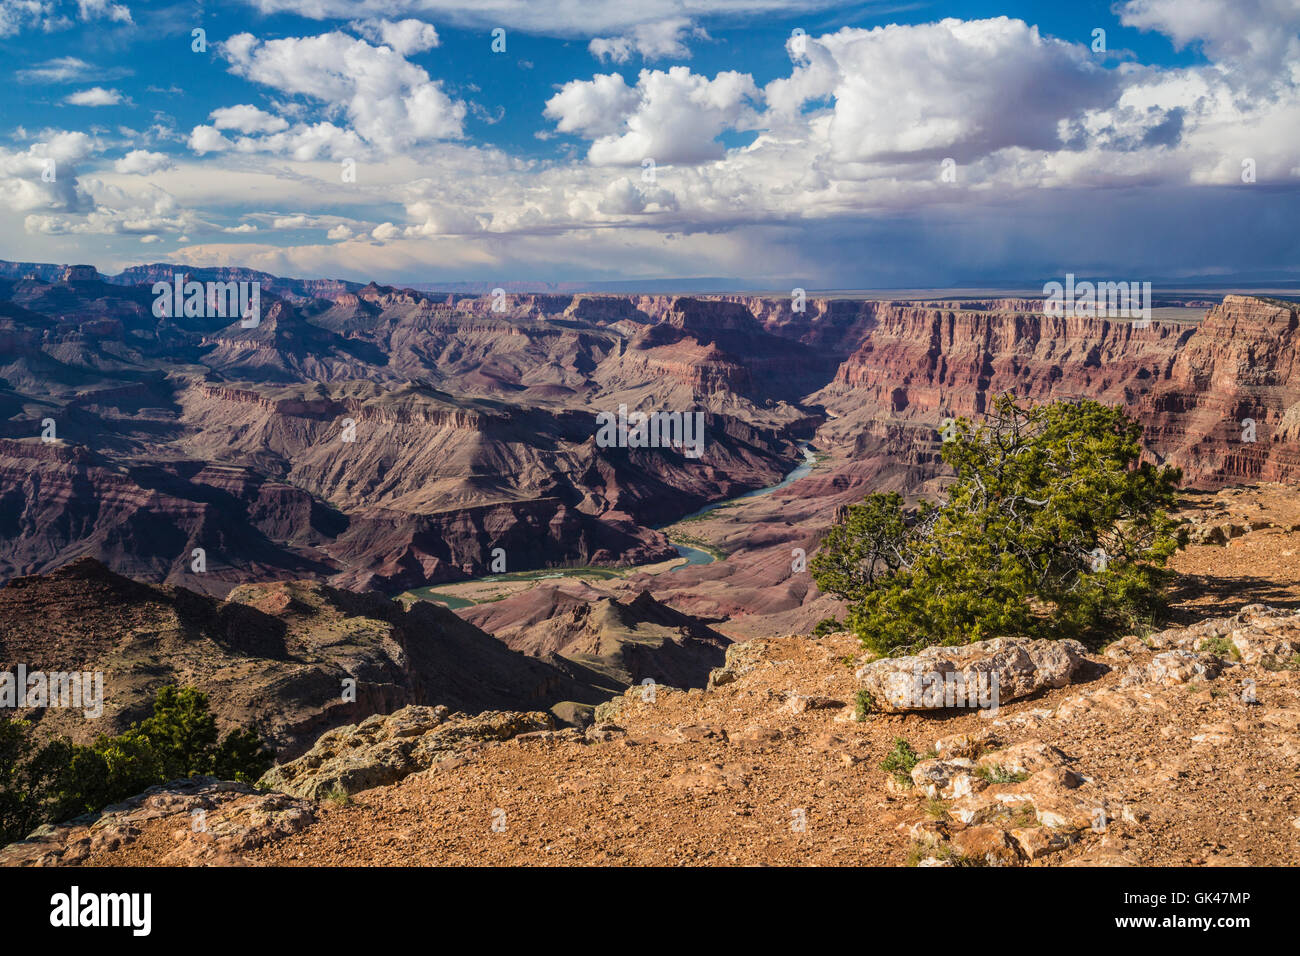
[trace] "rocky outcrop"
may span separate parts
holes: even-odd
[[[1085,830],[1102,831],[1116,801],[1093,782],[1070,768],[1071,758],[1053,746],[1032,739],[1001,748],[991,739],[976,759],[961,757],[922,760],[910,772],[916,790],[935,801],[951,801],[943,806],[942,816],[909,826],[908,835],[925,849],[918,865],[932,865],[950,860],[966,865],[1018,865],[1070,847]],[[950,741],[939,740],[935,748],[953,749]]]
[[[1104,653],[1105,658],[1118,664],[1130,662],[1137,656],[1155,652],[1151,660],[1135,673],[1138,682],[1146,680],[1181,684],[1198,677],[1214,677],[1224,667],[1236,662],[1273,668],[1300,667],[1300,612],[1253,603],[1230,617],[1210,618],[1188,627],[1172,628],[1146,635],[1130,635],[1108,645]]]
[[[751,671],[759,665],[767,646],[762,640],[753,640],[734,644],[727,647],[723,666],[716,668],[710,672],[708,680],[708,689],[712,690],[733,682]]]
[[[93,282],[98,281],[102,278],[94,266],[90,265],[69,265],[64,270],[59,278],[60,282]]]
[[[999,705],[1052,688],[1062,687],[1080,678],[1087,668],[1084,645],[1072,640],[1031,640],[1019,638],[998,638],[955,647],[931,646],[915,655],[881,659],[867,663],[856,672],[864,692],[870,695],[873,709],[885,712],[944,709],[956,706],[995,710]]]
[[[555,726],[549,714],[488,711],[472,718],[449,710],[445,706],[429,707],[408,706],[389,715],[375,715],[359,724],[337,728],[323,735],[309,751],[291,762],[274,767],[263,776],[258,785],[313,800],[346,795],[394,783],[414,773],[444,767],[449,768],[464,755],[492,742],[507,740],[521,734],[551,730]]]
[[[155,786],[132,798],[60,824],[40,828],[28,838],[0,849],[0,866],[61,866],[102,865],[116,854],[130,851],[147,833],[164,839],[149,842],[163,847],[150,862],[163,866],[240,865],[242,854],[306,828],[316,819],[312,803],[280,793],[269,793],[245,784],[200,776]]]
[[[907,781],[933,804],[929,819],[907,827],[921,865],[1022,865],[1069,850],[1080,842],[1093,841],[1093,847],[1065,865],[1134,865],[1139,861],[1116,845],[1115,831],[1124,842],[1161,821],[1166,828],[1186,828],[1180,789],[1187,778],[1226,771],[1229,779],[1246,782],[1269,766],[1289,764],[1299,753],[1300,711],[1294,705],[1294,670],[1300,670],[1299,613],[1253,604],[1232,617],[1210,618],[1192,626],[1124,638],[1108,646],[1103,658],[1116,666],[1108,682],[1062,699],[1055,707],[1022,709],[986,722],[992,725],[935,740],[932,754],[914,765]],[[1132,768],[1124,785],[1108,784],[1080,766],[1085,762],[1033,737],[1007,744],[1027,732],[1069,739],[1077,749],[1098,741],[1114,741],[1123,728],[1133,727],[1171,749],[1161,760],[1126,756],[1110,766]],[[1218,701],[1218,720],[1205,720],[1207,704]],[[1205,841],[1223,850],[1223,842]]]
[[[935,866],[1178,865],[1293,865],[1300,860],[1294,834],[1295,761],[1300,757],[1297,672],[1233,661],[1224,636],[1238,629],[1249,646],[1269,633],[1285,638],[1288,615],[1253,609],[1225,629],[1224,619],[1167,641],[1212,640],[1223,669],[1193,686],[1128,682],[1124,669],[1183,647],[1151,648],[1137,639],[1089,684],[1050,688],[1034,699],[1009,702],[991,717],[924,711],[840,721],[832,708],[860,687],[849,663],[861,649],[849,633],[766,638],[730,655],[734,678],[710,690],[636,686],[598,710],[597,723],[586,731],[552,729],[544,713],[492,712],[469,718],[442,707],[413,707],[326,734],[310,753],[273,769],[261,783],[294,791],[266,794],[265,830],[235,820],[235,832],[253,831],[248,847],[218,855],[195,856],[180,802],[173,815],[134,823],[88,847],[84,830],[41,846],[20,843],[2,858],[7,862],[57,862],[51,847],[86,863],[241,862],[257,865],[519,864],[545,858],[550,864],[855,864]],[[1245,699],[1235,689],[1245,684],[1256,693]]]

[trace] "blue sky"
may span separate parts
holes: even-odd
[[[0,95],[0,257],[94,263],[107,272],[143,260],[248,265],[280,273],[408,282],[468,279],[518,282],[728,276],[766,287],[852,288],[1036,281],[1068,271],[1157,280],[1299,278],[1300,7],[1295,0],[1130,0],[1123,2],[822,3],[817,0],[665,0],[526,3],[510,0],[232,0],[192,4],[94,0],[0,0],[0,52],[9,75]],[[193,29],[205,30],[206,51],[191,50]],[[505,52],[492,52],[493,29],[505,30]],[[1105,30],[1105,51],[1095,50],[1094,30]]]

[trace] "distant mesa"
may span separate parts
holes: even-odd
[[[67,282],[83,282],[100,281],[102,278],[95,267],[91,265],[68,265],[60,277],[60,281]]]

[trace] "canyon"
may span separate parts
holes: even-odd
[[[1008,390],[1032,401],[1088,397],[1124,405],[1143,422],[1153,455],[1183,468],[1188,485],[1207,488],[1237,480],[1288,480],[1299,470],[1300,386],[1294,379],[1296,307],[1284,301],[1229,295],[1199,322],[1118,320],[1044,315],[1040,300],[899,301],[810,298],[800,313],[787,301],[755,297],[512,295],[500,313],[492,297],[437,295],[370,285],[282,280],[245,270],[196,270],[195,278],[265,282],[267,303],[255,329],[219,318],[154,318],[148,285],[173,267],[137,267],[107,281],[90,267],[44,268],[11,262],[0,280],[0,491],[6,514],[0,576],[36,573],[88,554],[125,573],[220,594],[241,582],[296,575],[391,591],[482,575],[495,548],[506,551],[510,570],[572,565],[632,567],[671,557],[671,544],[654,530],[708,503],[772,484],[797,461],[796,442],[810,439],[835,462],[802,496],[837,505],[868,485],[922,491],[939,478],[937,427],[945,417],[981,415],[993,395]],[[709,452],[694,462],[675,449],[605,449],[594,443],[596,414],[629,408],[705,413]],[[205,552],[207,571],[190,571],[196,547]],[[57,427],[54,441],[39,440],[47,419]]]
[[[69,574],[116,575],[153,591],[145,604],[206,602],[203,619],[243,615],[250,589],[314,590],[310,603],[337,604],[345,594],[377,592],[382,611],[335,611],[346,618],[410,621],[437,612],[421,626],[508,654],[486,667],[517,676],[486,695],[465,686],[454,699],[438,697],[407,649],[324,654],[335,682],[358,656],[389,675],[373,682],[371,713],[410,704],[555,708],[564,720],[582,722],[599,701],[647,678],[698,687],[730,641],[806,629],[842,608],[813,584],[805,563],[839,509],[878,489],[932,497],[944,485],[939,429],[947,417],[979,418],[999,392],[1034,401],[1091,399],[1123,405],[1143,424],[1149,455],[1182,468],[1189,489],[1300,478],[1300,375],[1296,375],[1297,304],[1253,295],[1162,297],[1154,321],[1044,315],[1040,298],[808,298],[801,311],[788,299],[741,295],[446,294],[344,282],[285,279],[241,269],[180,270],[186,280],[262,282],[262,320],[252,329],[220,316],[153,316],[151,283],[170,280],[174,266],[140,266],[109,277],[90,267],[5,263],[0,265],[0,571],[8,596]],[[620,407],[704,415],[705,454],[695,459],[680,448],[601,447],[597,422]],[[265,720],[264,731],[290,752],[311,733],[361,714],[318,695]],[[546,568],[560,571],[450,612],[419,609],[430,587]],[[247,668],[247,653],[216,634],[209,650]],[[806,476],[782,484],[808,448],[816,461]],[[233,722],[244,706],[224,690],[217,693]],[[466,664],[455,680],[484,680]],[[138,681],[141,695],[162,678]]]

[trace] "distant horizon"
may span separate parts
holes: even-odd
[[[621,295],[641,293],[703,295],[743,294],[769,298],[788,297],[796,286],[785,289],[759,285],[756,281],[727,277],[705,276],[615,280],[520,280],[500,286],[515,294],[583,293]],[[106,278],[117,278],[132,270],[162,266],[201,273],[208,270],[225,269],[264,273],[279,279],[298,281],[335,281],[364,287],[368,284],[430,293],[490,291],[494,284],[485,280],[457,280],[397,283],[352,279],[336,275],[281,275],[241,265],[205,266],[179,262],[155,261],[133,263],[116,272],[105,272],[94,263],[46,262],[0,259],[0,265],[42,267],[51,270],[89,266]],[[967,298],[1002,297],[1042,297],[1042,287],[1025,280],[947,285],[849,288],[801,286],[808,295],[824,298],[870,298],[889,293],[892,298],[962,297]],[[1284,295],[1300,295],[1300,280],[1226,278],[1216,283],[1201,279],[1182,281],[1158,278],[1152,280],[1155,296],[1163,289],[1184,298],[1200,292],[1219,295],[1240,291],[1255,294],[1274,292]]]

